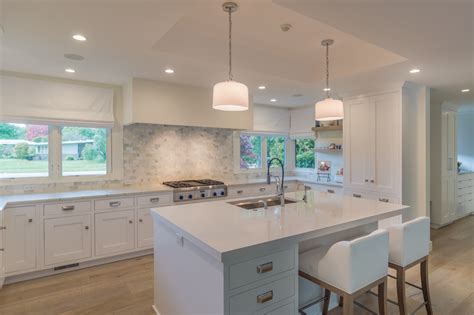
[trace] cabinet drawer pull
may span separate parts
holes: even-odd
[[[8,228],[6,226],[2,226],[1,225],[0,230],[5,230]]]
[[[89,226],[85,226],[85,230],[88,230],[89,228]]]
[[[122,204],[121,203],[120,201],[116,201],[112,202],[109,202],[109,206],[114,207],[118,207]]]
[[[28,219],[28,222],[31,223],[33,222],[33,219]]]
[[[353,194],[353,197],[357,198],[361,198],[361,194]]]
[[[272,300],[273,298],[273,292],[272,290],[257,296],[257,303],[262,304]]]
[[[140,224],[142,222],[144,221],[141,219],[139,219]]]
[[[375,180],[370,180],[371,183],[375,183]]]
[[[327,192],[330,193],[334,193],[336,192],[332,189],[328,189]]]
[[[153,197],[155,198],[150,198],[150,202],[153,203],[159,202],[160,200],[160,198],[158,197]]]
[[[74,205],[71,205],[67,206],[62,206],[62,210],[65,211],[71,211],[75,209],[75,206]]]
[[[129,220],[129,224],[132,224],[134,222],[131,220]]]
[[[266,188],[263,188],[263,187],[258,190],[262,192],[266,191]]]
[[[365,178],[365,182],[368,182],[370,180],[366,179]]]
[[[389,199],[387,198],[379,198],[380,203],[381,202],[388,203],[389,201]]]
[[[0,251],[4,251],[4,248],[0,248]]]
[[[242,194],[243,192],[243,190],[237,190],[237,194]]]
[[[257,273],[261,274],[265,273],[270,272],[273,270],[273,262],[269,262],[262,264],[258,266],[257,267]]]

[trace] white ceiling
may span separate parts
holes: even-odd
[[[325,49],[319,45],[322,39],[333,38],[337,42],[330,49],[332,88],[335,95],[387,82],[408,80],[443,89],[458,98],[460,88],[470,87],[473,93],[463,96],[466,103],[474,92],[473,75],[473,1],[440,0],[382,1],[344,1],[292,0],[239,0],[240,8],[234,16],[233,52],[234,79],[246,83],[253,94],[255,102],[269,104],[271,98],[277,98],[276,106],[294,106],[312,103],[321,98],[325,71]],[[207,0],[42,0],[4,0],[1,15],[1,24],[5,32],[1,38],[2,52],[2,69],[94,81],[121,84],[131,77],[140,77],[208,87],[227,78],[227,17],[220,7],[223,1]],[[64,53],[75,53],[85,57],[85,61],[71,61],[64,58]],[[77,42],[71,39],[73,33],[82,33],[89,39],[85,42]],[[281,23],[292,23],[293,29],[285,33],[280,30]],[[407,72],[415,65],[423,71],[415,76]],[[163,70],[170,65],[177,72],[167,76]],[[76,73],[71,75],[64,72],[65,67],[75,67]],[[269,87],[264,92],[256,89],[261,83]]]

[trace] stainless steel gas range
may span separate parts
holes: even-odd
[[[187,202],[195,200],[210,199],[226,197],[227,195],[227,186],[223,182],[207,179],[200,179],[198,180],[191,180],[175,181],[163,182],[163,184],[174,188],[174,194],[173,192],[175,202]]]

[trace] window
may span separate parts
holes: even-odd
[[[315,169],[315,160],[314,149],[315,141],[312,139],[295,139],[295,168],[310,168]]]
[[[266,138],[267,150],[267,161],[268,161],[273,158],[278,158],[283,161],[284,165],[285,164],[286,156],[286,137],[280,136],[267,136]],[[279,165],[277,164],[273,165],[279,167]]]
[[[240,169],[257,169],[262,167],[262,136],[256,135],[246,135],[242,134],[240,137]]]
[[[109,175],[113,177],[120,176],[119,172],[112,173],[112,157],[111,150],[112,136],[109,128],[94,128],[67,126],[43,125],[35,125],[19,123],[3,122],[0,126],[0,181],[13,181],[40,178],[35,181],[45,182],[43,178],[50,178],[49,182],[68,181],[66,178],[73,176],[102,176]],[[117,157],[114,163],[120,163]]]
[[[48,170],[48,149],[49,129],[47,125],[35,125],[7,123],[0,123],[0,178],[37,177],[47,177],[49,173]]]
[[[103,175],[107,173],[107,129],[101,128],[63,127],[61,131],[62,176],[93,175]]]
[[[240,158],[240,170],[259,170],[263,169],[271,158],[280,158],[286,165],[286,152],[287,136],[277,135],[245,134],[243,133],[239,135],[240,143],[239,160]],[[273,167],[278,167],[280,166],[274,163]]]

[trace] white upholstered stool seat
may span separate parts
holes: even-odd
[[[428,276],[428,262],[430,235],[430,220],[426,217],[421,217],[402,224],[396,224],[388,227],[389,237],[389,267],[396,270],[397,291],[399,311],[401,315],[407,314],[405,284],[408,284],[423,291],[424,302],[420,307],[424,305],[428,314],[432,314],[432,309],[429,291]],[[405,282],[405,274],[406,270],[419,264],[420,266],[421,287]]]
[[[348,241],[344,241],[338,242],[328,248],[325,247],[319,248],[300,254],[299,261],[300,276],[319,285],[325,289],[325,297],[323,310],[323,314],[326,314],[328,310],[330,292],[336,293],[342,296],[344,300],[344,314],[352,314],[353,302],[356,297],[364,293],[374,286],[379,286],[379,312],[383,315],[386,311],[386,279],[387,273],[389,236],[387,231],[383,230],[377,230],[371,234]]]

